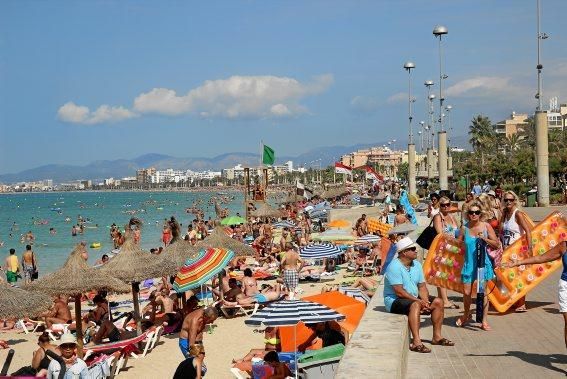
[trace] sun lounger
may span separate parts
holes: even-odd
[[[36,332],[39,327],[45,326],[45,322],[32,320],[24,321],[23,319],[19,319],[16,324],[20,327],[25,334],[33,333]],[[30,330],[29,328],[34,328]]]
[[[154,336],[155,329],[151,330],[148,330],[136,337],[130,339],[107,343],[89,346],[84,346],[85,357],[98,353],[110,353],[124,349],[128,347],[135,347],[131,354],[135,358],[139,357],[133,351],[137,351],[137,345],[145,340],[146,342],[145,349],[141,356],[145,356],[149,347],[148,341]]]
[[[221,311],[226,318],[231,318],[235,317],[239,315],[247,316],[255,314],[258,309],[259,309],[260,305],[259,303],[252,304],[243,306],[238,304],[234,306],[230,306],[224,305],[220,307]],[[233,315],[229,315],[229,310],[233,310],[235,311]]]

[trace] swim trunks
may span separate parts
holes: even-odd
[[[259,303],[263,303],[268,302],[268,300],[266,296],[263,294],[259,293],[254,295],[253,295],[257,302]]]
[[[179,347],[184,357],[187,358],[190,356],[188,351],[189,347],[188,343],[188,339],[184,339],[180,338],[179,341]]]
[[[6,276],[8,284],[9,283],[16,283],[17,281],[17,273],[10,271],[6,271]]]
[[[283,270],[283,277],[284,285],[291,291],[295,290],[299,283],[299,274],[297,270]]]

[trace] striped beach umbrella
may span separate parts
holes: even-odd
[[[275,228],[295,228],[296,226],[296,225],[288,221],[279,221],[281,222],[274,223],[273,226]]]
[[[300,254],[301,258],[308,259],[319,259],[331,257],[334,257],[343,253],[343,251],[335,245],[327,243],[322,243],[320,244],[310,244],[300,249]]]
[[[356,241],[355,239],[355,244],[367,244],[372,243],[379,242],[381,238],[379,236],[371,234],[368,234],[361,237],[359,237]]]
[[[173,285],[173,289],[177,292],[184,292],[188,290],[196,288],[204,284],[220,272],[223,268],[227,266],[229,262],[234,256],[234,252],[230,250],[219,248],[201,249],[195,258],[187,260],[176,276]]]
[[[370,301],[370,297],[361,290],[357,288],[344,287],[340,287],[338,291],[361,302],[365,303],[367,305]]]
[[[329,321],[340,321],[345,319],[345,316],[335,311],[324,305],[309,301],[299,300],[283,300],[278,302],[274,303],[263,309],[258,311],[247,320],[245,320],[245,325],[257,327],[261,325],[270,326],[293,326],[301,322],[308,324]]]

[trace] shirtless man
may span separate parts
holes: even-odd
[[[59,297],[55,297],[53,301],[54,303],[50,310],[40,315],[40,317],[43,317],[46,324],[47,329],[51,329],[54,324],[62,323],[63,324],[69,324],[72,322],[72,318],[70,310],[68,306],[68,298],[65,296],[61,296]]]
[[[225,270],[221,270],[222,284],[222,292],[225,293],[229,291],[231,289],[229,283],[229,278]],[[218,278],[214,278],[216,279],[213,279],[212,288],[213,294],[217,296],[215,297],[220,300],[220,294]]]
[[[257,303],[264,303],[280,299],[281,295],[281,288],[279,284],[277,284],[273,287],[269,287],[262,291],[255,294],[251,296],[247,296],[243,293],[236,296],[236,301],[234,302],[226,301],[228,300],[223,301],[223,305],[230,306],[235,307],[233,306],[239,305],[246,306]]]
[[[288,243],[286,246],[286,251],[283,255],[281,259],[280,270],[282,274],[284,283],[289,292],[289,298],[293,299],[295,294],[295,290],[299,283],[299,272],[301,269],[302,261],[299,255],[292,244]]]
[[[246,296],[252,296],[260,292],[258,288],[256,279],[253,276],[252,270],[250,268],[246,268],[244,271],[244,277],[242,281],[243,287],[243,291]]]
[[[238,295],[242,294],[242,290],[240,288],[237,283],[237,280],[234,278],[230,278],[229,281],[229,287],[230,287],[229,291],[225,292],[223,292],[224,298],[225,300],[235,302]]]
[[[166,321],[171,323],[172,319],[176,314],[176,305],[174,301],[168,295],[169,291],[163,288],[160,292],[154,291],[149,296],[150,303],[144,308],[142,313],[148,316],[150,321],[155,324],[159,325]]]
[[[401,225],[399,224],[409,223],[410,221],[408,218],[402,205],[398,204],[396,207],[396,215],[394,218],[394,226]]]
[[[209,307],[205,308],[200,308],[190,313],[185,317],[179,336],[179,347],[185,359],[189,357],[189,353],[188,351],[190,346],[196,344],[203,344],[203,332],[206,326],[207,325],[212,323],[218,318],[218,311],[213,307]]]
[[[367,225],[366,214],[362,214],[360,218],[358,219],[356,223],[356,227],[357,235],[360,237],[366,235],[368,231],[367,229]]]
[[[33,281],[33,274],[35,270],[34,267],[38,267],[36,265],[34,253],[32,249],[31,245],[26,245],[26,251],[23,253],[21,263],[22,261],[22,272],[23,270],[25,284],[28,284]]]

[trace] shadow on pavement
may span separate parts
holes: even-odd
[[[567,361],[567,355],[563,354],[544,354],[530,353],[518,351],[509,351],[505,354],[490,354],[486,355],[480,354],[468,354],[465,356],[476,356],[480,357],[484,356],[489,357],[493,357],[500,356],[505,357],[509,356],[518,358],[525,362],[530,364],[539,366],[546,369],[560,373],[567,376],[567,371],[554,366],[552,364],[565,364]]]

